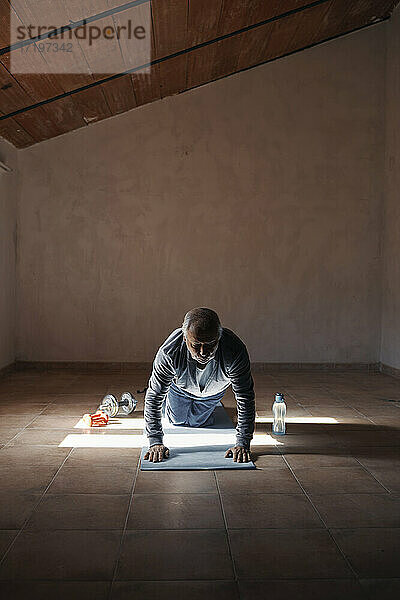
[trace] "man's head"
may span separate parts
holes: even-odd
[[[185,315],[182,328],[187,347],[192,357],[199,363],[203,365],[207,364],[215,355],[222,332],[222,327],[218,315],[213,310],[206,308],[194,308]]]

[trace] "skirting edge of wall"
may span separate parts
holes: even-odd
[[[390,375],[397,378],[400,378],[400,369],[381,363],[381,371],[382,373]]]
[[[16,361],[14,370],[19,371],[31,370],[40,371],[69,370],[74,371],[97,371],[101,370],[113,372],[126,372],[146,369],[151,370],[152,362],[107,362],[63,361]]]
[[[12,372],[31,370],[44,372],[58,370],[85,371],[97,371],[102,370],[112,372],[124,373],[137,370],[151,370],[152,363],[148,362],[96,362],[74,361],[17,361],[0,368],[0,378]],[[400,369],[381,363],[308,363],[252,362],[252,371],[255,373],[270,373],[278,371],[340,371],[344,372],[353,371],[376,373],[380,372],[400,379]]]
[[[253,372],[295,371],[357,371],[380,372],[380,363],[337,363],[333,362],[321,363],[303,362],[295,363],[282,363],[278,362],[274,363],[255,362],[251,364]]]
[[[16,369],[16,364],[17,363],[13,362],[0,368],[0,378],[6,375],[15,371]]]

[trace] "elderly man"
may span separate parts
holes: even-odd
[[[250,444],[254,430],[255,412],[254,387],[247,350],[243,342],[230,330],[221,326],[218,315],[212,310],[205,308],[195,308],[186,314],[181,328],[174,330],[157,352],[145,399],[145,419],[146,433],[149,440],[149,449],[144,458],[154,462],[161,461],[169,456],[169,449],[163,445],[163,432],[161,422],[162,407],[171,424],[195,427],[211,425],[214,420],[214,411],[223,396],[226,389],[231,385],[236,398],[238,418],[236,444],[225,452],[225,458],[233,457],[234,462],[248,462],[250,458]]]

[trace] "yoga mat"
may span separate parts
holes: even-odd
[[[164,434],[164,445],[170,449],[170,457],[160,462],[151,462],[143,458],[148,449],[148,446],[143,447],[141,453],[141,470],[145,471],[164,470],[205,470],[228,469],[255,469],[253,462],[243,463],[234,462],[232,458],[224,458],[224,454],[228,448],[235,445],[236,437],[236,431],[230,418],[222,405],[216,407],[214,425],[198,428],[172,425],[167,418],[163,416],[162,423]]]

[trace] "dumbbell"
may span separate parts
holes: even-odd
[[[137,405],[137,401],[130,392],[126,392],[122,394],[120,401],[114,395],[110,394],[106,395],[102,400],[99,409],[110,417],[114,417],[121,413],[125,415],[128,415],[134,411]]]

